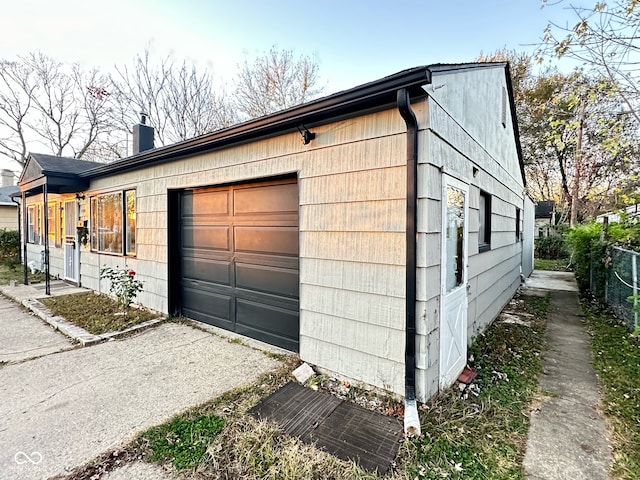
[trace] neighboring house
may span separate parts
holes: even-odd
[[[410,69],[309,103],[173,145],[145,151],[144,135],[138,135],[133,156],[108,164],[73,164],[74,160],[31,154],[19,183],[25,199],[28,258],[39,258],[48,234],[50,272],[100,292],[108,288],[98,277],[101,265],[133,268],[145,285],[139,302],[161,312],[186,316],[299,352],[301,359],[328,371],[406,396],[423,401],[454,382],[467,360],[467,343],[498,315],[520,285],[523,262],[533,254],[522,249],[533,227],[527,223],[533,204],[524,196],[525,184],[508,64],[435,65]]]
[[[556,203],[552,200],[547,200],[543,201],[537,201],[535,205],[535,238],[542,236],[547,236],[555,234],[555,209]]]
[[[0,171],[0,230],[18,230],[18,204],[12,200],[11,195],[20,191],[19,187],[14,184],[14,174],[9,170],[4,169]]]
[[[624,208],[614,212],[610,212],[596,216],[596,222],[603,223],[606,217],[608,222],[620,222],[620,214],[623,213],[625,214],[627,218],[632,219],[640,216],[640,204],[636,204],[630,205]]]
[[[524,277],[529,277],[534,269],[535,232],[535,202],[529,196],[525,196],[524,212],[523,213],[523,238],[522,261],[522,272]]]

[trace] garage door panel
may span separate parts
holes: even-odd
[[[219,326],[223,328],[228,328],[233,326],[232,315],[232,296],[188,287],[182,289],[183,299],[183,315],[187,316],[194,319]]]
[[[299,294],[299,278],[298,271],[280,268],[268,267],[261,265],[240,264],[236,263],[235,267],[236,281],[236,287],[289,297],[298,299]]]
[[[214,191],[198,190],[197,193],[192,192],[188,192],[183,195],[182,206],[182,217],[197,217],[213,215],[228,215],[229,211],[229,191]]]
[[[234,229],[234,250],[240,252],[254,252],[285,255],[298,256],[298,227],[248,226],[236,226]]]
[[[218,225],[199,225],[184,225],[182,232],[182,242],[183,248],[190,248],[220,250],[229,251],[230,242],[229,237],[230,228],[226,225],[222,226]]]
[[[240,264],[261,265],[271,267],[282,268],[299,271],[299,260],[297,257],[285,256],[280,256],[256,253],[238,252],[233,255],[236,263]]]
[[[253,302],[242,299],[238,299],[236,303],[236,332],[256,338],[271,344],[278,345],[291,350],[297,350],[298,346],[299,318],[298,312],[284,309],[273,306]]]
[[[297,182],[283,185],[267,185],[236,189],[234,192],[234,215],[261,214],[275,213],[280,214],[284,212],[298,212],[298,191]]]
[[[186,279],[192,279],[197,280],[230,286],[231,284],[232,267],[230,261],[213,260],[200,257],[195,258],[183,257],[183,277]]]
[[[181,222],[180,248],[181,264],[181,311],[186,316],[292,350],[297,351],[299,344],[299,258],[298,193],[297,181],[288,179],[245,185],[199,189],[183,193],[180,216]]]

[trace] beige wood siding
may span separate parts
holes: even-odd
[[[0,205],[0,230],[6,229],[7,230],[18,230],[18,212],[16,206],[6,205]]]
[[[160,165],[95,180],[87,196],[135,187],[137,198],[136,258],[101,255],[83,249],[82,257],[83,284],[103,291],[107,286],[97,281],[98,266],[128,264],[145,284],[138,300],[154,309],[166,312],[168,287],[167,268],[167,190],[239,182],[292,173],[297,174],[299,184],[300,256],[300,354],[303,359],[322,368],[402,394],[404,390],[404,335],[406,168],[406,127],[396,108],[315,128],[316,139],[308,145],[301,144],[299,134],[295,133],[187,158]],[[426,117],[423,102],[413,106],[422,118]]]

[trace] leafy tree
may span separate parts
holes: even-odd
[[[319,68],[318,62],[307,56],[295,57],[292,51],[286,50],[278,50],[274,47],[269,51],[259,56],[251,62],[245,58],[244,62],[240,67],[235,82],[235,87],[234,103],[240,115],[245,118],[255,118],[298,105],[317,97],[323,90],[320,85]]]
[[[636,0],[614,0],[612,1],[598,1],[591,7],[581,7],[569,6],[575,16],[576,23],[572,26],[562,26],[555,23],[549,23],[543,36],[544,44],[541,50],[541,54],[560,58],[571,58],[592,71],[594,75],[608,79],[609,82],[618,86],[617,92],[628,112],[635,117],[636,122],[640,122],[640,68],[640,2]],[[541,0],[545,5],[549,0]]]
[[[617,95],[618,87],[607,79],[590,77],[578,70],[566,75],[549,68],[533,74],[534,59],[529,55],[503,50],[490,55],[480,57],[480,61],[510,61],[513,85],[529,192],[537,200],[555,199],[564,208],[565,218],[575,221],[609,208],[616,203],[616,198],[637,188],[640,163],[638,156],[638,125],[633,116],[621,111],[621,98]]]

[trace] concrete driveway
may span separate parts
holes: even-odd
[[[40,479],[64,473],[131,439],[142,430],[157,424],[190,407],[211,399],[230,389],[254,380],[261,374],[276,366],[277,362],[257,350],[185,325],[168,323],[133,336],[88,347],[70,349],[70,343],[52,330],[47,332],[41,320],[19,309],[9,309],[14,304],[0,297],[0,355],[17,362],[0,365],[0,480]],[[39,357],[25,353],[18,355],[11,345],[23,342]],[[40,335],[28,343],[23,336]]]

